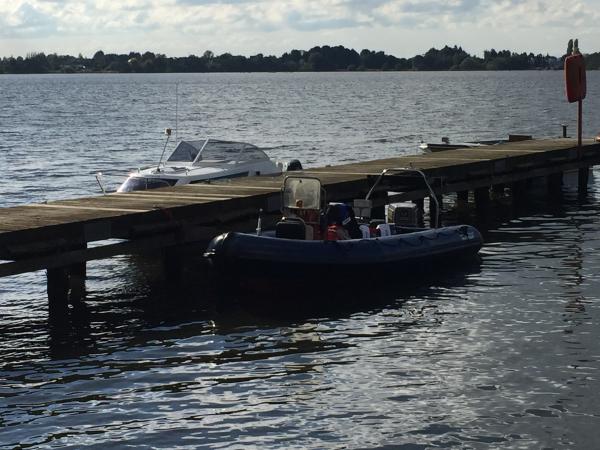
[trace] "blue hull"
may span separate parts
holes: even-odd
[[[386,237],[337,241],[311,241],[277,238],[232,232],[220,235],[211,241],[205,254],[218,274],[225,282],[245,280],[256,285],[259,279],[274,285],[282,284],[289,286],[294,284],[307,286],[316,281],[339,279],[352,283],[352,277],[358,276],[364,281],[364,276],[392,274],[396,276],[404,275],[408,276],[421,271],[427,271],[440,264],[451,267],[461,260],[473,260],[483,243],[481,235],[475,228],[467,225],[461,225],[394,235]]]

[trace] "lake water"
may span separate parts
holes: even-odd
[[[552,202],[533,192],[528,209],[516,215],[500,210],[493,220],[478,224],[486,237],[479,267],[441,275],[421,286],[390,285],[374,287],[373,295],[338,310],[299,316],[275,316],[247,308],[215,306],[214,293],[201,282],[186,281],[183,292],[173,293],[161,281],[157,261],[123,257],[88,264],[88,313],[57,328],[48,324],[44,272],[0,279],[0,448],[406,448],[595,448],[600,434],[599,384],[600,354],[600,187],[597,173],[584,200],[568,185]],[[0,207],[99,193],[93,173],[129,170],[158,161],[164,142],[163,128],[175,126],[175,85],[179,83],[178,138],[208,136],[242,140],[264,146],[273,158],[298,158],[308,167],[418,152],[419,140],[501,138],[511,133],[558,137],[563,122],[575,133],[576,108],[564,99],[561,72],[509,72],[505,73],[389,73],[0,76],[0,95]],[[586,136],[600,132],[600,72],[590,72],[584,110]]]

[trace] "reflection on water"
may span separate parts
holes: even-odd
[[[444,297],[444,292],[469,285],[469,274],[460,274],[441,280],[437,286],[419,288],[400,296],[382,290],[377,300],[388,304],[374,307],[366,300],[362,306],[325,316],[298,319],[257,315],[246,309],[216,312],[205,310],[180,311],[160,323],[144,309],[136,309],[136,299],[115,295],[105,299],[91,299],[88,320],[74,320],[67,329],[56,334],[40,323],[35,332],[51,336],[48,345],[50,352],[6,361],[2,373],[4,380],[2,391],[6,405],[2,409],[3,424],[8,431],[5,442],[38,444],[58,439],[76,446],[95,439],[107,446],[124,432],[133,443],[179,442],[187,436],[189,447],[226,441],[282,445],[339,442],[345,441],[347,426],[356,420],[363,421],[365,437],[369,426],[392,419],[397,414],[395,403],[422,402],[421,389],[439,378],[431,369],[412,367],[412,359],[445,358],[453,351],[451,346],[437,347],[429,335],[442,326],[446,316],[457,312],[443,311],[427,297]],[[387,368],[389,379],[371,364],[357,364],[358,360],[383,361],[391,354],[399,360]],[[359,388],[372,384],[373,394],[380,395],[386,411],[378,409],[376,399]],[[13,331],[12,340],[22,339]]]
[[[555,203],[531,189],[525,209],[497,205],[490,217],[478,223],[486,241],[479,266],[442,273],[422,284],[399,281],[381,285],[375,280],[357,280],[369,287],[368,293],[351,290],[339,308],[311,309],[300,314],[286,314],[237,305],[217,303],[215,287],[199,279],[200,263],[190,263],[184,285],[174,287],[162,282],[159,259],[119,257],[89,264],[87,309],[72,311],[66,321],[48,323],[43,272],[0,279],[0,447],[5,448],[220,448],[594,448],[600,416],[597,409],[598,345],[600,266],[600,196],[595,179],[588,196],[581,200],[569,186]],[[326,114],[340,110],[339,104],[324,108],[333,97],[330,78],[305,79],[298,75],[301,86],[290,98],[288,120],[296,109],[309,124],[330,124],[327,133],[351,135],[346,126],[354,126],[354,137],[332,143],[324,131],[315,132],[317,139],[294,148],[277,147],[281,154],[304,151],[315,162],[324,163],[359,135],[363,152],[350,157],[379,156],[411,133],[389,117],[381,124],[375,121],[378,105],[369,105],[363,117],[357,109],[338,123]],[[26,174],[19,179],[15,157],[1,153],[19,184],[16,188],[0,186],[4,205],[39,199],[43,194],[62,195],[61,186],[75,169],[64,166],[56,179],[43,178],[49,168],[40,162],[35,175],[51,185],[45,187]],[[65,104],[59,118],[96,137],[77,140],[66,132],[68,143],[90,146],[90,166],[101,160],[100,143],[111,151],[107,158],[121,163],[132,155],[134,144],[107,142],[103,129],[80,122]],[[229,100],[245,95],[249,103],[256,90],[269,99],[269,83],[285,91],[288,81],[271,74],[244,81],[243,77],[219,91]],[[267,104],[254,117],[258,129],[269,128],[265,142],[278,146],[276,135],[291,132],[277,124],[277,113]],[[23,114],[32,120],[17,129],[39,134],[46,150],[58,145],[40,117],[23,105]],[[221,125],[248,124],[223,103],[205,113]],[[448,113],[448,105],[419,100],[425,123]],[[358,96],[370,92],[360,75],[341,84],[355,86]],[[499,119],[477,103],[471,109],[490,125]],[[310,109],[310,84],[319,81],[315,89],[329,100],[315,100],[318,109]],[[153,102],[143,125],[153,129],[160,119]],[[161,79],[149,78],[140,90],[159,93]],[[98,106],[114,126],[117,116],[109,101]],[[130,99],[128,78],[117,78],[116,90]],[[394,78],[376,79],[374,89],[381,94]],[[515,119],[500,105],[502,128]],[[317,149],[324,142],[331,144],[331,154],[321,157]],[[483,138],[498,131],[479,122]],[[425,124],[414,128],[436,134],[435,127]],[[84,103],[92,93],[77,86]],[[456,126],[456,116],[446,118],[446,127]],[[364,120],[381,128],[371,134]],[[404,100],[397,96],[384,102],[387,106]],[[89,78],[96,88],[107,79]],[[485,79],[479,82],[487,90],[495,88]],[[67,193],[80,192],[80,186],[69,186]],[[195,90],[207,86],[190,79]],[[451,77],[448,82],[455,89],[461,83]],[[407,122],[414,126],[417,116],[409,116]],[[143,145],[154,142],[146,133]],[[90,121],[94,111],[81,116]]]

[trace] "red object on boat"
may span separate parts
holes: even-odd
[[[586,96],[586,75],[584,57],[580,54],[569,55],[565,60],[564,65],[565,81],[567,100],[571,103],[583,100]]]
[[[338,226],[336,225],[329,225],[327,229],[327,240],[332,241],[337,241],[338,239],[338,232],[337,234]]]

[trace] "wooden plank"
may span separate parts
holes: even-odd
[[[304,171],[302,176],[313,176],[315,177],[331,175],[338,176],[356,177],[357,180],[363,177],[377,175],[381,172],[374,171],[370,172],[356,172],[334,171]]]
[[[216,199],[212,198],[203,200],[198,200],[194,202],[184,200],[176,201],[178,200],[169,201],[157,200],[150,198],[146,199],[142,197],[135,197],[121,198],[114,196],[101,196],[97,197],[92,197],[69,200],[61,200],[56,202],[48,203],[54,205],[62,205],[88,207],[107,208],[113,208],[117,209],[122,208],[138,209],[140,210],[144,209],[148,211],[155,209],[162,209],[172,207],[186,206],[196,204],[210,203],[216,201],[226,201],[232,199]]]
[[[191,184],[185,185],[171,189],[186,190],[191,190],[214,189],[222,190],[225,189],[242,189],[253,190],[270,191],[275,189],[279,189],[281,185],[281,181],[278,181],[278,185],[273,187],[265,186],[261,186],[242,184],[224,183],[202,184]]]
[[[168,199],[196,200],[199,199],[203,200],[226,199],[237,197],[245,197],[249,194],[221,193],[203,193],[184,195],[178,192],[163,192],[155,193],[151,191],[140,191],[139,193],[115,194],[109,194],[109,198],[117,198],[121,199],[133,197],[134,198],[145,198]]]
[[[185,186],[241,186],[264,187],[274,186],[275,187],[280,186],[282,181],[288,173],[284,173],[283,175],[273,176],[239,177],[241,178],[218,180],[212,183],[205,183],[189,184]]]
[[[143,212],[147,212],[147,209],[119,208],[94,207],[71,205],[51,203],[47,204],[32,204],[27,207],[34,208],[55,208],[62,209],[85,210],[97,211],[118,212],[126,212],[130,213]]]
[[[128,202],[132,200],[150,202],[157,204],[165,202],[173,203],[177,203],[181,205],[203,203],[212,201],[229,200],[240,197],[247,197],[242,195],[226,196],[182,196],[173,194],[175,195],[142,195],[112,196],[110,201],[121,202]]]
[[[92,210],[76,211],[71,209],[35,207],[31,205],[25,205],[20,207],[0,209],[0,229],[4,232],[12,232],[21,229],[31,229],[31,228],[70,224],[76,222],[104,219],[109,219],[132,214],[130,210],[124,210],[121,212]],[[74,214],[79,211],[82,214]]]
[[[488,155],[482,155],[478,156],[477,154],[467,155],[470,157],[454,156],[449,155],[445,156],[433,156],[429,159],[435,160],[436,162],[440,161],[459,162],[457,163],[469,162],[473,162],[486,161],[490,159]]]

